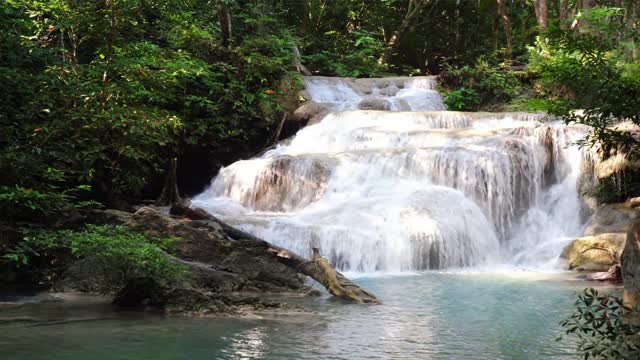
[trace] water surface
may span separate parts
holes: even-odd
[[[23,317],[23,322],[0,322],[0,347],[4,360],[74,359],[187,359],[191,360],[210,359],[576,359],[572,340],[554,341],[561,331],[558,321],[570,314],[576,291],[595,284],[572,280],[570,274],[517,272],[497,273],[432,272],[410,275],[399,275],[359,278],[357,281],[378,295],[385,303],[378,306],[351,305],[327,296],[305,300],[294,300],[313,310],[312,314],[302,314],[245,318],[168,318],[152,314],[113,312],[104,299],[92,298],[63,302],[26,303],[19,307],[5,305],[0,308],[0,318]]]

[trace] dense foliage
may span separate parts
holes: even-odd
[[[170,159],[178,156],[181,187],[191,193],[199,191],[219,166],[255,153],[276,139],[283,117],[296,106],[301,80],[293,71],[294,47],[301,49],[303,63],[315,74],[346,76],[377,76],[392,72],[406,74],[443,73],[447,105],[454,110],[505,109],[501,104],[513,102],[511,109],[544,109],[544,104],[527,92],[531,74],[514,72],[511,65],[528,62],[528,49],[539,37],[538,53],[533,52],[539,75],[540,97],[573,96],[576,106],[601,97],[568,77],[590,73],[618,89],[598,88],[603,95],[633,89],[635,81],[599,66],[602,61],[611,62],[610,51],[597,51],[592,61],[574,73],[570,53],[577,59],[582,50],[613,49],[627,58],[635,56],[633,34],[627,30],[637,25],[638,5],[635,1],[546,1],[546,10],[540,13],[538,1],[481,0],[477,1],[390,0],[370,2],[354,1],[235,0],[187,1],[96,0],[77,2],[62,0],[6,0],[0,16],[0,124],[3,129],[0,139],[0,192],[14,199],[21,194],[16,186],[47,198],[65,197],[71,201],[95,199],[113,205],[116,199],[158,195],[161,174]],[[627,66],[621,74],[635,74],[637,67]],[[10,212],[4,200],[0,212]],[[568,38],[583,37],[576,45]],[[577,52],[566,47],[583,46]]]
[[[638,309],[625,308],[620,299],[612,295],[600,294],[595,289],[587,289],[579,295],[575,303],[575,311],[569,318],[561,322],[566,334],[577,337],[578,341],[578,349],[583,355],[583,359],[596,359],[623,360],[639,359],[640,355],[640,326],[628,319],[640,315]]]
[[[630,125],[640,125],[640,50],[640,34],[637,28],[628,26],[623,9],[615,7],[597,7],[582,13],[580,19],[580,29],[555,29],[549,32],[547,39],[538,41],[531,49],[531,68],[537,75],[536,85],[540,97],[544,99],[546,110],[563,117],[566,122],[587,125],[591,130],[587,137],[581,141],[581,146],[596,147],[602,161],[621,153],[631,162],[636,161],[640,155],[640,138]],[[616,173],[601,179],[595,194],[602,201],[622,201],[631,196],[637,195],[640,188],[640,173],[632,168],[621,168]]]
[[[150,238],[121,226],[105,226],[87,225],[84,229],[74,230],[64,230],[52,232],[35,229],[25,231],[22,241],[9,245],[0,259],[0,265],[22,271],[32,277],[31,281],[53,286],[70,263],[69,258],[89,260],[92,276],[92,289],[105,293],[118,292],[131,282],[141,278],[147,278],[162,286],[171,286],[183,278],[184,270],[181,266],[171,263],[164,252],[173,250],[176,239],[164,239]]]
[[[8,0],[0,14],[0,76],[0,121],[3,129],[0,141],[0,171],[3,175],[1,185],[12,187],[17,186],[52,196],[70,195],[68,190],[81,185],[91,185],[91,196],[107,202],[115,197],[138,194],[163,167],[169,158],[198,150],[205,157],[223,157],[248,151],[248,144],[258,147],[266,145],[275,122],[282,117],[282,109],[276,100],[280,82],[290,71],[292,37],[283,31],[263,32],[274,20],[248,6],[236,17],[244,35],[234,39],[238,46],[228,48],[220,45],[216,11],[204,1],[152,1],[122,0],[77,2]],[[294,91],[296,82],[288,82]]]
[[[481,56],[473,66],[468,65],[457,67],[446,65],[440,74],[439,79],[444,91],[444,101],[448,110],[467,111],[476,111],[480,109],[489,109],[493,106],[505,104],[520,95],[524,88],[523,81],[525,74],[521,72],[508,71],[508,63],[497,63],[497,59],[488,59]]]

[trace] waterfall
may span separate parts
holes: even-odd
[[[340,269],[359,272],[416,270],[499,265],[505,264],[537,268],[550,268],[568,240],[581,234],[580,199],[576,186],[583,160],[582,152],[572,144],[586,131],[578,126],[567,126],[543,114],[513,113],[470,113],[445,111],[433,77],[362,79],[311,77],[306,79],[306,90],[313,101],[324,103],[334,110],[320,122],[300,130],[292,140],[281,144],[258,158],[240,161],[220,170],[209,189],[195,198],[193,203],[214,213],[230,223],[278,245],[308,257],[315,246]],[[374,103],[387,110],[357,110]]]

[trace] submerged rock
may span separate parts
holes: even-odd
[[[390,110],[391,108],[391,104],[388,100],[384,99],[366,99],[361,101],[358,105],[358,109],[363,110]]]
[[[205,292],[193,289],[175,289],[166,293],[163,306],[165,313],[172,315],[195,316],[208,316],[224,314],[240,315],[256,311],[273,310],[302,311],[306,311],[303,307],[297,306],[281,302],[267,300],[260,296],[256,296],[237,294],[223,294],[211,292]]]
[[[618,263],[625,243],[625,233],[606,233],[598,235],[584,237],[575,240],[565,247],[560,257],[569,261],[568,269],[572,270],[585,271],[608,271],[610,267]]]
[[[304,308],[283,302],[267,300],[255,294],[229,293],[223,293],[197,288],[178,288],[168,289],[160,286],[149,279],[139,279],[129,284],[117,294],[113,301],[114,305],[121,309],[146,309],[159,310],[169,315],[194,316],[239,315],[256,311],[273,310],[304,311]]]

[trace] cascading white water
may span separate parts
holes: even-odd
[[[583,129],[566,126],[541,114],[507,113],[465,113],[441,111],[444,107],[432,77],[359,79],[308,78],[305,87],[313,101],[329,104],[334,110],[319,123],[303,129],[287,144],[282,144],[258,158],[237,162],[221,170],[209,189],[194,199],[194,205],[206,208],[231,223],[278,245],[307,256],[315,246],[341,269],[361,272],[414,270],[504,264],[538,267],[550,267],[569,238],[579,235],[581,224],[579,217],[580,200],[576,186],[583,156],[578,148],[568,146],[582,135]],[[373,100],[392,111],[354,110]]]

